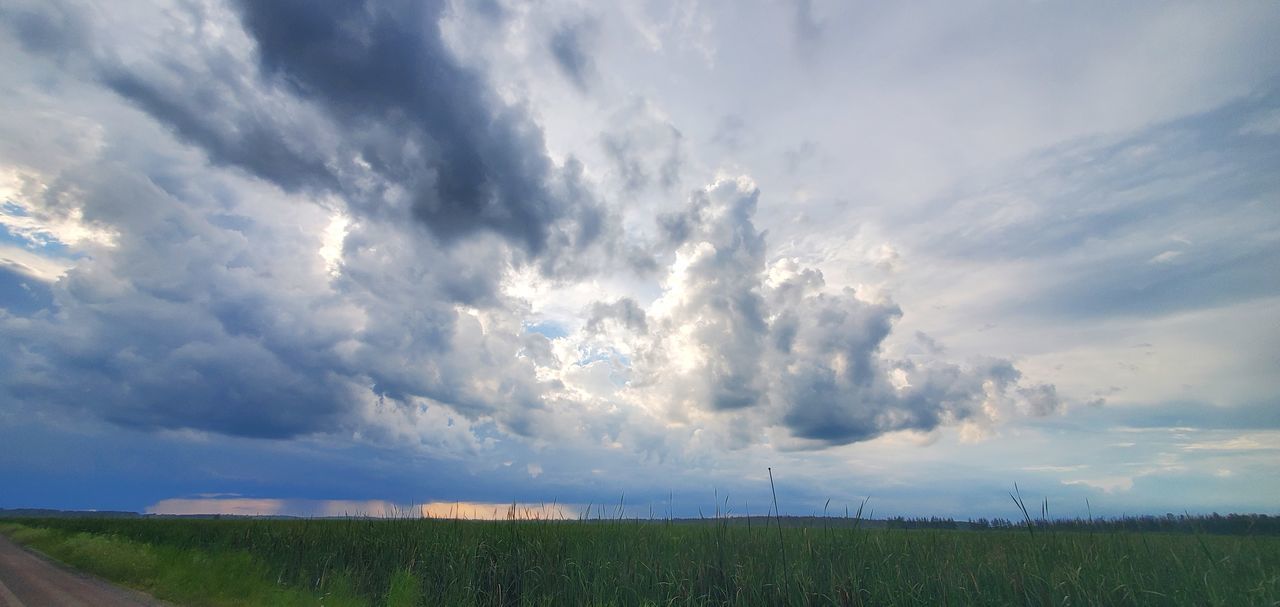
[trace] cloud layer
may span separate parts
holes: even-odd
[[[1151,14],[1126,7],[1103,21],[1026,6],[1007,14],[1013,30],[1044,33],[1034,51],[989,23],[888,8],[882,13],[812,2],[744,8],[626,3],[584,15],[576,6],[426,2],[143,2],[106,10],[73,0],[10,3],[0,9],[0,53],[13,68],[0,76],[0,339],[0,417],[45,429],[92,427],[104,454],[124,435],[195,452],[199,440],[245,454],[297,448],[300,469],[331,444],[350,450],[353,470],[428,493],[380,495],[373,484],[344,495],[299,494],[306,499],[503,502],[505,487],[532,503],[547,486],[585,503],[623,477],[651,496],[717,479],[739,488],[772,461],[793,465],[797,494],[853,471],[869,484],[922,483],[948,475],[921,462],[948,457],[962,467],[1052,431],[1113,437],[1094,450],[1114,455],[1116,427],[1186,415],[1207,437],[1175,448],[1154,439],[1129,470],[1063,456],[1028,466],[1074,489],[1122,493],[1211,464],[1215,482],[1242,482],[1258,462],[1227,459],[1255,443],[1210,425],[1273,403],[1277,232],[1277,54],[1246,52],[1279,17],[1258,8],[1208,14],[1182,5]],[[398,457],[451,471],[424,485],[383,468]],[[1148,57],[1148,52],[1185,43],[1217,63]],[[261,483],[304,493],[282,466]],[[896,479],[882,472],[889,457],[912,461]],[[1097,33],[1090,46],[1069,37],[1081,30]],[[0,463],[26,457],[0,448]]]

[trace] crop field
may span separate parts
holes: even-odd
[[[1280,536],[1260,535],[1037,529],[1027,527],[999,530],[870,529],[847,525],[782,526],[721,519],[698,524],[640,521],[499,521],[330,519],[302,520],[226,519],[26,519],[0,524],[0,532],[70,564],[181,604],[213,605],[761,605],[1280,605]]]

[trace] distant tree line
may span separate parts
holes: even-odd
[[[921,517],[907,518],[899,516],[885,519],[885,527],[893,529],[959,529],[964,527],[966,523],[960,523],[951,518],[933,517]]]
[[[1070,519],[1042,519],[1030,521],[1035,529],[1070,531],[1116,531],[1202,533],[1240,535],[1280,535],[1280,516],[1260,514],[1227,514],[1193,515],[1168,513],[1162,516],[1147,515],[1112,518]],[[963,528],[978,530],[1025,528],[1029,521],[1018,521],[1001,518],[979,518],[952,528]],[[935,519],[912,519],[932,526]],[[933,526],[906,527],[907,528],[949,528]]]

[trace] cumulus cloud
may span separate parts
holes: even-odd
[[[760,192],[748,178],[725,179],[694,193],[685,211],[661,219],[668,238],[679,243],[661,296],[644,311],[645,324],[628,346],[635,356],[627,395],[662,411],[671,419],[687,422],[705,413],[723,414],[737,441],[757,442],[765,427],[780,427],[809,446],[833,445],[868,440],[895,430],[925,430],[978,417],[988,420],[1013,413],[1048,415],[1060,407],[1053,385],[1020,385],[1021,373],[1005,360],[963,366],[935,360],[889,360],[881,350],[901,312],[892,302],[867,302],[851,289],[828,290],[821,272],[788,258],[767,264],[766,235],[752,223]],[[628,302],[595,305],[592,326],[608,314],[639,317]]]
[[[501,101],[480,75],[457,63],[439,37],[439,3],[257,3],[184,5],[160,17],[98,21],[35,20],[87,32],[78,45],[39,43],[62,30],[11,20],[34,33],[18,41],[58,83],[96,97],[93,111],[70,107],[101,131],[102,144],[65,151],[56,161],[37,162],[5,147],[7,165],[30,163],[31,187],[15,194],[32,223],[21,234],[43,234],[80,254],[30,305],[5,307],[0,334],[23,346],[0,353],[0,386],[8,402],[80,412],[127,426],[273,438],[320,434],[421,442],[460,454],[503,435],[654,455],[705,448],[706,444],[818,447],[1008,414],[1047,414],[1059,408],[1053,386],[1025,385],[1008,361],[957,364],[928,358],[890,359],[883,347],[902,311],[892,302],[828,284],[821,272],[794,259],[770,259],[766,233],[754,224],[760,193],[748,178],[722,179],[694,193],[681,211],[659,217],[657,249],[668,263],[657,298],[630,295],[590,304],[577,334],[551,337],[528,331],[532,305],[505,288],[513,272],[532,268],[555,284],[580,279],[591,265],[657,269],[645,243],[615,243],[625,236],[602,207],[582,162],[550,159],[540,128],[521,107]],[[624,192],[656,184],[666,191],[680,185],[682,135],[647,103],[638,102],[603,136]]]
[[[23,347],[7,352],[1,383],[13,402],[59,405],[89,411],[122,424],[154,428],[188,427],[247,436],[281,437],[342,427],[353,387],[332,370],[325,353],[337,335],[325,322],[341,316],[340,304],[306,280],[316,267],[289,267],[294,260],[274,255],[305,243],[297,236],[247,220],[236,230],[221,229],[196,200],[183,200],[146,177],[106,162],[58,175],[58,182],[85,193],[80,201],[87,219],[112,225],[122,234],[113,247],[97,246],[51,287],[53,307],[28,315],[0,317],[0,330]],[[273,247],[250,246],[258,241],[275,243]]]
[[[500,294],[503,275],[524,256],[550,275],[572,271],[583,262],[564,253],[596,241],[606,226],[575,160],[556,166],[547,158],[538,128],[519,109],[500,104],[478,76],[454,64],[435,31],[440,5],[371,8],[350,3],[330,6],[189,4],[161,14],[92,15],[78,44],[47,45],[21,40],[34,70],[50,70],[45,78],[94,100],[88,108],[62,98],[50,110],[81,115],[41,134],[56,141],[70,136],[88,122],[104,144],[64,150],[48,161],[6,145],[5,167],[25,167],[28,183],[5,204],[22,210],[13,234],[31,247],[72,247],[75,257],[42,295],[0,312],[0,332],[23,347],[4,352],[0,384],[7,404],[85,412],[126,426],[207,431],[240,436],[284,438],[316,433],[393,436],[424,418],[422,441],[453,432],[454,420],[490,424],[502,432],[533,434],[544,390],[534,371],[550,350],[521,331],[523,305]],[[31,23],[63,23],[48,14],[78,14],[59,2],[5,14],[9,27],[32,29]],[[6,129],[27,136],[31,127],[6,123]],[[54,46],[76,54],[50,54]]]
[[[461,65],[442,42],[439,22],[445,7],[442,2],[385,2],[374,5],[348,1],[317,7],[305,2],[186,5],[171,11],[168,23],[117,23],[106,18],[84,25],[93,44],[58,45],[29,42],[28,50],[77,49],[84,70],[201,149],[213,163],[239,168],[291,191],[338,194],[362,214],[394,215],[407,211],[441,241],[452,242],[484,230],[498,234],[533,258],[591,244],[601,233],[602,211],[592,198],[561,196],[554,186],[572,166],[558,166],[547,157],[542,132],[521,107],[502,102],[479,74]],[[33,10],[41,18],[13,19],[15,27],[37,41],[52,37],[55,9]],[[135,33],[150,24],[157,32]]]

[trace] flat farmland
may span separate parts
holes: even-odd
[[[848,524],[847,519],[810,519],[801,524],[725,519],[678,523],[659,521],[517,521],[326,519],[300,520],[242,519],[23,519],[0,524],[4,534],[65,563],[178,604],[215,605],[897,605],[1273,605],[1280,603],[1280,538],[1273,535],[1135,531],[1111,528],[1062,530],[1051,526],[982,530],[866,528]]]

